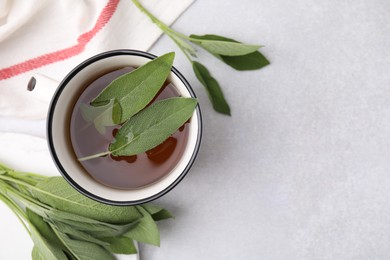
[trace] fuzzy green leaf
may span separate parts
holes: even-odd
[[[228,65],[234,68],[234,69],[242,71],[247,70],[254,70],[259,69],[270,64],[270,63],[259,51],[255,51],[244,55],[234,56],[220,55],[222,54],[215,53],[207,50],[212,54]],[[201,36],[197,35],[192,35],[189,37],[196,39],[212,40],[229,42],[240,43],[238,41],[218,35],[213,35],[210,34]]]
[[[49,219],[52,224],[55,224],[59,222],[68,225],[73,228],[78,230],[89,234],[97,238],[116,236],[121,235],[132,229],[138,225],[139,220],[134,221],[126,224],[113,224],[102,222],[63,211],[56,211],[49,211],[47,214]]]
[[[109,145],[109,151],[115,156],[119,156],[124,155],[128,156],[142,153],[151,149],[162,143],[191,117],[197,104],[196,99],[190,98],[177,97],[162,100],[155,103],[148,107],[129,119],[118,131],[113,142]]]
[[[27,216],[29,220],[35,227],[44,238],[52,244],[59,248],[63,250],[65,250],[64,246],[58,238],[53,232],[53,231],[49,225],[49,224],[45,222],[43,218],[27,208],[26,211]]]
[[[73,188],[61,177],[51,177],[44,181],[38,183],[32,193],[38,200],[57,209],[100,221],[116,224],[125,224],[133,221],[139,218],[140,216],[137,210],[131,206],[119,207],[103,204],[88,198],[78,192]]]
[[[41,253],[38,248],[39,247],[34,246],[31,254],[32,260],[45,260],[44,256]]]
[[[29,228],[30,226],[30,234],[35,246],[37,247],[37,251],[39,251],[41,256],[46,260],[67,260],[67,258],[64,252],[58,247],[53,244],[42,236],[38,230],[34,225],[30,223]],[[35,252],[35,255],[37,255],[37,252]]]
[[[206,67],[199,63],[200,62],[193,61],[193,69],[198,80],[202,83],[205,88],[211,102],[213,106],[216,111],[222,113],[222,114],[231,115],[230,108],[218,83],[215,78],[213,78],[209,71],[208,71]]]
[[[158,221],[171,218],[174,218],[174,216],[167,210],[155,205],[149,204],[143,204],[145,205],[141,205],[152,217],[155,221]]]
[[[122,109],[117,99],[111,99],[108,104],[96,107],[87,105],[85,104],[81,104],[80,107],[81,114],[84,120],[89,123],[93,123],[97,131],[101,134],[105,134],[106,130],[105,126],[113,126],[119,123],[121,119],[122,115]]]
[[[173,61],[175,54],[172,52],[161,56],[128,73],[121,76],[110,83],[91,103],[91,105],[97,107],[109,104],[112,100],[116,100],[119,102],[121,109],[121,116],[120,120],[112,120],[116,123],[122,123],[145,107],[155,96],[167,78],[171,71]]]
[[[52,225],[53,225],[59,230],[63,233],[67,234],[70,238],[82,241],[90,242],[98,245],[105,246],[109,246],[109,243],[106,242],[95,237],[91,235],[86,232],[78,230],[70,225],[59,222],[53,222]]]
[[[193,43],[198,45],[206,50],[211,53],[219,55],[230,56],[240,56],[248,54],[256,51],[263,46],[259,45],[245,44],[235,41],[226,40],[227,38],[222,37],[215,35],[205,35],[201,36],[195,35],[190,35],[190,39]]]
[[[137,226],[126,233],[123,236],[133,239],[140,242],[151,244],[157,246],[161,245],[160,244],[160,234],[157,226],[150,214],[143,208],[140,206],[136,206],[137,208],[143,216]]]
[[[135,254],[137,253],[137,249],[134,244],[133,240],[127,237],[121,236],[119,237],[109,237],[103,238],[101,239],[109,244],[109,245],[105,247],[112,253],[117,254]]]
[[[270,62],[258,51],[252,53],[241,56],[220,56],[221,60],[226,64],[232,67],[237,70],[241,71],[250,70],[255,70],[260,69],[270,64]]]
[[[84,241],[72,239],[66,234],[57,229],[53,224],[52,227],[55,233],[63,243],[76,259],[83,260],[111,260],[109,259],[115,260],[115,257],[106,249],[96,244]]]

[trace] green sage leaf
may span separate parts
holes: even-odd
[[[110,259],[114,260],[115,258],[109,251],[102,247],[96,244],[84,241],[72,239],[66,234],[62,232],[53,225],[50,227],[52,227],[55,233],[63,243],[76,259],[83,260],[110,260]]]
[[[44,256],[42,255],[37,246],[34,246],[31,254],[32,260],[45,260]]]
[[[12,172],[14,171],[3,164],[0,163],[0,170],[1,174],[4,174],[8,172]]]
[[[197,100],[192,98],[175,97],[156,102],[131,118],[127,121],[123,125],[116,134],[115,139],[109,146],[109,151],[115,156],[127,155],[125,156],[135,155],[149,150],[162,143],[191,117],[197,104]]]
[[[45,222],[43,218],[27,208],[26,211],[27,216],[29,220],[35,227],[44,238],[52,244],[59,248],[60,248],[65,251],[65,248],[61,241],[58,238],[53,232],[53,231],[49,225]]]
[[[133,239],[140,242],[151,244],[157,246],[161,245],[160,244],[160,234],[157,226],[150,214],[142,207],[140,206],[136,206],[137,208],[143,216],[137,226],[126,233],[123,236]]]
[[[222,61],[226,64],[232,67],[237,70],[241,71],[250,70],[255,70],[260,69],[270,64],[270,62],[258,51],[252,53],[241,56],[221,56]]]
[[[167,210],[155,205],[147,204],[143,204],[145,205],[141,205],[152,217],[154,221],[158,221],[171,218],[174,218],[174,216]]]
[[[120,120],[114,117],[113,120],[116,124],[125,122],[129,118],[137,113],[145,107],[155,96],[167,78],[170,73],[175,55],[171,52],[161,56],[128,73],[121,76],[110,83],[90,104],[95,107],[104,106],[108,104],[113,100],[117,100],[121,108],[121,112]],[[115,108],[112,110],[115,112]]]
[[[135,254],[137,253],[137,249],[134,244],[133,240],[127,237],[121,236],[117,237],[110,237],[102,238],[102,240],[107,242],[109,245],[105,247],[112,253],[117,254]]]
[[[258,51],[253,51],[255,52],[249,53],[244,55],[234,56],[221,55],[216,53],[210,52],[212,54],[228,65],[239,71],[250,70],[254,70],[259,69],[270,64],[266,57]],[[198,36],[200,35],[192,35],[189,37],[196,39],[209,39],[219,41],[231,42],[240,43],[238,41],[221,36],[208,34],[209,35]]]
[[[133,207],[129,206],[123,207],[119,207],[103,204],[88,198],[78,192],[73,188],[61,177],[51,177],[44,181],[38,183],[35,187],[36,187],[32,192],[35,198],[42,202],[51,206],[56,209],[72,213],[89,218],[104,222],[116,224],[126,224],[139,218],[140,216],[137,210]]]
[[[122,115],[122,109],[117,99],[111,99],[108,104],[96,107],[87,105],[85,104],[81,104],[80,107],[81,114],[84,120],[89,123],[93,123],[95,127],[100,134],[105,134],[106,130],[105,126],[112,126],[116,125],[120,122]]]
[[[78,230],[70,225],[59,222],[53,222],[52,224],[59,230],[63,233],[67,234],[70,238],[82,241],[90,242],[95,244],[100,245],[105,247],[110,245],[109,243],[94,237],[86,232]]]
[[[201,36],[195,35],[190,35],[190,41],[196,44],[213,54],[219,55],[230,56],[240,56],[248,54],[256,51],[263,46],[259,45],[246,44],[235,41],[226,40],[227,38],[222,37],[215,35],[205,35]]]
[[[54,213],[48,212],[49,219],[51,224],[56,224],[59,222],[70,226],[75,229],[89,234],[97,238],[116,236],[122,235],[123,234],[137,226],[139,220],[125,224],[111,224],[83,217],[78,216],[71,213],[66,214],[67,212],[58,211]]]
[[[61,216],[53,214],[53,215],[49,214],[49,223],[53,224],[54,225],[59,222],[68,225],[73,228],[83,232],[85,232],[98,238],[109,236],[115,236],[121,233],[116,228],[108,226],[103,224],[103,222],[89,223],[74,220],[66,218],[63,218],[63,216]]]
[[[51,243],[41,235],[37,228],[32,224],[30,223],[29,228],[30,226],[30,234],[35,246],[37,247],[37,251],[39,251],[41,256],[46,260],[67,260],[67,257],[63,251],[58,247]]]
[[[215,78],[213,78],[209,71],[208,71],[206,67],[199,63],[200,62],[193,61],[193,69],[197,78],[202,84],[205,88],[211,102],[213,106],[216,111],[222,113],[222,114],[231,115],[230,108],[218,83]]]

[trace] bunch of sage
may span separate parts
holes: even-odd
[[[107,151],[79,158],[79,162],[108,155],[119,156],[129,156],[139,154],[147,151],[155,147],[163,142],[187,121],[192,116],[197,104],[197,100],[193,98],[173,97],[158,101],[148,106],[161,88],[170,74],[175,54],[171,52],[154,59],[132,71],[125,74],[115,79],[106,87],[92,100],[90,104],[85,104],[81,109],[84,119],[88,122],[93,122],[96,128],[99,132],[104,133],[106,126],[121,125],[118,132],[115,135]]]
[[[156,221],[173,217],[167,210],[153,205],[125,206],[119,207],[99,203],[82,195],[75,190],[61,177],[48,177],[37,174],[15,171],[0,163],[0,198],[17,216],[31,237],[34,243],[32,254],[33,260],[70,259],[88,259],[101,260],[115,259],[114,254],[133,254],[137,252],[133,240],[158,246],[161,241]]]
[[[239,71],[252,70],[260,69],[270,63],[258,50],[262,45],[245,44],[235,40],[218,35],[208,34],[200,36],[198,35],[193,35],[187,36],[174,30],[158,19],[140,4],[139,0],[132,0],[136,7],[144,13],[168,36],[173,40],[182,51],[191,63],[195,74],[198,79],[205,88],[213,107],[217,112],[228,115],[231,115],[231,111],[218,82],[204,65],[192,59],[197,57],[196,50],[192,44],[193,44],[202,48],[226,64]]]

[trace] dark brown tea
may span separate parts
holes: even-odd
[[[116,157],[110,155],[80,162],[88,175],[97,181],[107,186],[120,189],[137,189],[151,184],[161,179],[173,170],[184,152],[188,137],[189,128],[186,123],[165,141],[161,144],[145,153],[132,156],[120,156]],[[82,116],[80,106],[82,104],[88,104],[112,81],[116,78],[134,69],[130,67],[126,67],[121,69],[110,72],[100,77],[87,86],[77,101],[72,112],[70,123],[70,134],[72,146],[76,157],[78,158],[106,151],[120,125],[110,127],[106,127],[107,132],[103,135],[97,131],[93,123],[86,122]],[[165,99],[170,97],[179,96],[179,94],[171,82],[166,81],[162,88],[151,103],[161,99]]]

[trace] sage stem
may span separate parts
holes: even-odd
[[[142,12],[148,16],[154,24],[155,24],[172,39],[185,55],[190,62],[193,63],[193,62],[189,56],[186,51],[181,45],[174,37],[178,37],[187,40],[193,40],[187,36],[174,30],[158,19],[143,6],[142,6],[138,0],[132,0],[132,1],[137,8]]]
[[[104,152],[88,156],[84,157],[78,158],[78,161],[84,161],[100,157],[105,156],[111,154],[111,152],[109,151],[105,151],[107,152]]]

